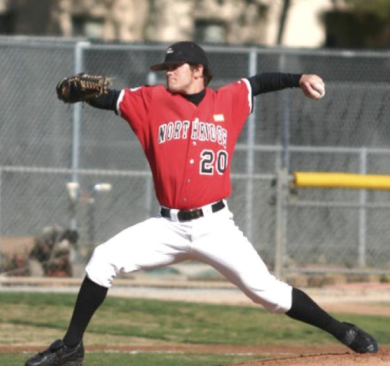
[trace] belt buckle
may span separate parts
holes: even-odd
[[[203,211],[200,209],[196,209],[194,210],[190,210],[184,211],[186,210],[180,211],[178,212],[177,216],[180,222],[181,221],[189,221],[195,219],[197,219],[203,216]]]

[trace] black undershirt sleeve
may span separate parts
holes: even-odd
[[[263,73],[250,77],[249,80],[252,90],[252,95],[255,96],[259,94],[290,88],[299,87],[299,81],[302,74],[274,73]],[[91,98],[88,102],[89,105],[96,108],[106,110],[111,110],[117,113],[117,102],[121,91],[113,89],[108,89],[107,93],[95,98]],[[203,98],[205,94],[205,89],[196,95],[188,96],[187,99],[197,105]]]
[[[113,110],[116,114],[117,102],[121,91],[112,89],[107,89],[107,93],[100,95],[102,96],[92,98],[88,100],[88,104],[96,108],[100,109],[109,110]]]
[[[302,74],[277,73],[275,73],[264,73],[258,74],[249,78],[248,79],[250,83],[252,90],[253,96],[269,92],[276,91],[284,89],[289,88],[299,87],[299,81],[302,75]]]

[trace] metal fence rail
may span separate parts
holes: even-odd
[[[388,192],[338,189],[302,189],[292,192],[287,177],[295,171],[333,171],[369,174],[389,174],[390,133],[389,52],[364,52],[243,47],[206,46],[214,76],[210,87],[215,88],[243,77],[262,72],[318,73],[327,83],[327,97],[317,102],[305,98],[299,89],[259,95],[255,98],[254,109],[240,137],[232,164],[233,194],[228,201],[236,221],[270,267],[280,275],[295,271],[340,271],[380,273],[390,272],[390,257],[387,240],[390,229],[388,224],[390,217]],[[75,260],[85,260],[93,247],[123,229],[158,212],[148,165],[136,138],[126,124],[113,113],[93,109],[86,105],[76,104],[69,108],[56,99],[55,84],[65,76],[84,71],[113,77],[115,89],[146,84],[164,83],[164,76],[149,72],[149,65],[159,62],[166,45],[136,44],[102,44],[76,40],[11,37],[0,37],[0,96],[2,113],[0,127],[0,272],[7,272],[18,258],[23,262],[23,255],[28,256],[35,239],[47,234],[49,228],[78,229],[80,236]],[[74,197],[69,189],[73,185],[79,188]],[[99,190],[103,183],[111,190]]]

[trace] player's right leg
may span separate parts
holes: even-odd
[[[101,286],[110,288],[116,276],[122,273],[130,273],[142,270],[147,270],[165,266],[185,260],[189,257],[188,252],[188,245],[189,233],[185,231],[185,226],[180,223],[170,221],[164,218],[152,218],[131,227],[121,232],[105,243],[96,248],[86,268],[86,273],[91,280]]]
[[[73,348],[67,347],[61,339],[58,339],[50,345],[48,349],[35,355],[31,358],[24,365],[28,366],[78,366],[82,365],[84,358],[84,349],[82,341],[77,347]]]
[[[25,366],[78,366],[83,363],[84,349],[82,341],[83,335],[94,313],[103,302],[114,278],[119,274],[133,272],[144,269],[151,269],[175,263],[187,259],[188,235],[180,224],[161,218],[153,218],[125,230],[118,234],[108,241],[96,248],[86,268],[87,275],[82,283],[74,309],[71,321],[64,339],[55,341],[48,349],[35,355],[25,362]]]

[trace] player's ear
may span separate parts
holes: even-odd
[[[197,79],[198,78],[203,76],[203,72],[204,66],[200,64],[196,65],[193,65],[192,69],[193,69],[194,75]]]

